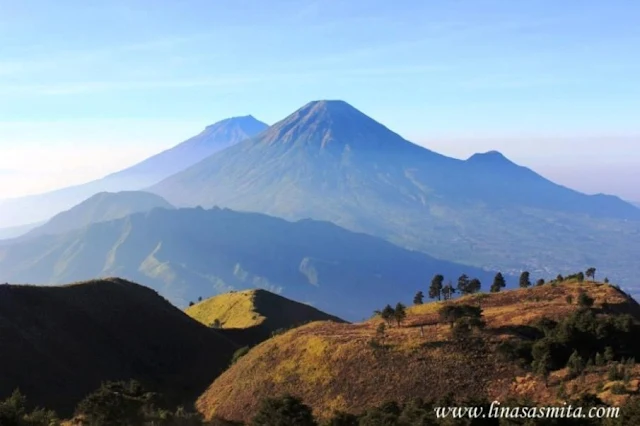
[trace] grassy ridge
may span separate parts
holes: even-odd
[[[376,331],[382,319],[376,318],[357,324],[313,323],[272,338],[254,348],[215,381],[196,403],[198,408],[208,419],[215,415],[234,420],[247,420],[247,413],[254,412],[261,398],[288,393],[298,396],[313,408],[315,415],[325,418],[340,410],[356,413],[388,401],[408,401],[413,398],[440,399],[449,393],[467,398],[484,398],[503,401],[514,396],[521,396],[540,403],[554,403],[563,387],[569,392],[592,392],[609,401],[628,398],[628,395],[614,395],[610,390],[613,384],[605,381],[602,389],[595,389],[606,376],[606,367],[593,367],[580,378],[570,378],[566,369],[554,370],[547,385],[525,366],[503,357],[497,348],[507,339],[526,340],[527,326],[543,318],[561,319],[580,309],[576,302],[568,304],[567,295],[576,299],[582,290],[594,299],[593,309],[602,311],[601,315],[631,314],[636,320],[640,319],[640,306],[613,286],[601,284],[567,282],[493,294],[472,295],[449,302],[439,302],[411,307],[402,326],[388,326],[383,339]],[[462,342],[452,339],[450,326],[439,319],[439,310],[445,303],[481,305],[487,327],[478,333],[478,339]],[[637,387],[640,370],[635,366],[629,386],[630,393]]]
[[[236,292],[231,292],[215,296],[188,307],[185,312],[194,319],[208,326],[218,325],[221,333],[241,345],[254,345],[267,339],[277,332],[315,321],[331,321],[342,323],[342,319],[328,314],[308,305],[294,301],[262,289],[255,289]]]

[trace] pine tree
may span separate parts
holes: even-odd
[[[595,281],[596,268],[595,267],[591,267],[587,269],[585,274],[587,278],[591,278],[593,282],[594,281]]]
[[[605,348],[604,355],[604,359],[606,363],[613,361],[615,356],[612,347],[608,346]]]
[[[398,302],[395,308],[394,313],[394,318],[399,326],[400,326],[402,322],[406,317],[406,309],[404,305],[402,303]]]
[[[490,289],[491,292],[500,292],[502,288],[506,287],[506,282],[501,272],[498,272],[495,277],[492,285]]]
[[[569,374],[574,377],[578,376],[584,369],[584,361],[580,356],[577,351],[574,351],[567,361],[567,366],[569,370]]]
[[[450,281],[446,286],[444,286],[442,290],[443,298],[445,300],[450,300],[455,292],[456,291],[454,287]]]
[[[526,288],[531,286],[530,277],[530,273],[527,271],[523,271],[520,276],[519,282],[519,286],[522,288]]]
[[[469,294],[471,293],[470,288],[470,280],[469,278],[465,273],[458,278],[457,288],[460,294]]]
[[[419,305],[423,304],[424,295],[422,291],[418,291],[414,297],[413,301],[414,305]]]
[[[393,319],[395,314],[395,311],[389,304],[385,306],[385,307],[381,312],[381,318],[387,322],[389,322]]]
[[[432,299],[436,299],[441,300],[443,286],[444,276],[440,274],[438,274],[433,277],[429,290],[429,297]]]
[[[469,284],[469,289],[470,293],[476,293],[480,291],[481,289],[481,281],[477,278],[475,278],[471,280]]]

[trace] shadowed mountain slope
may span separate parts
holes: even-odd
[[[439,258],[514,273],[526,268],[537,274],[568,272],[596,263],[608,275],[624,282],[626,274],[640,272],[636,259],[640,252],[640,210],[613,196],[599,195],[589,196],[553,183],[529,169],[516,165],[497,152],[477,154],[465,161],[449,158],[411,143],[343,101],[316,101],[308,104],[255,137],[215,154],[149,189],[177,205],[210,207],[215,205],[241,210],[260,212],[293,220],[307,218],[330,221],[349,229],[382,237],[402,246],[423,251]]]
[[[152,287],[181,307],[201,296],[241,289],[263,288],[350,320],[365,318],[382,304],[403,294],[409,299],[419,289],[425,290],[434,274],[441,273],[448,279],[455,280],[463,273],[480,278],[487,288],[494,275],[490,272],[432,258],[422,253],[406,250],[378,238],[345,230],[331,223],[308,220],[292,222],[256,213],[242,213],[224,209],[157,209],[108,222],[97,223],[76,231],[54,236],[44,236],[13,244],[0,246],[0,281],[53,284],[104,276],[121,276]]]
[[[62,415],[69,414],[79,400],[98,387],[103,381],[137,379],[153,389],[165,393],[173,403],[187,404],[211,382],[227,365],[236,347],[231,341],[187,316],[150,289],[119,279],[105,279],[57,287],[42,287],[18,285],[0,285],[0,339],[2,346],[0,353],[0,400],[5,398],[18,387],[33,403],[58,410]]]
[[[139,163],[98,180],[45,193],[24,197],[0,200],[0,227],[8,227],[47,220],[56,214],[69,209],[86,199],[100,192],[113,192],[139,190],[154,184],[182,170],[216,152],[257,134],[268,127],[250,115],[223,120],[207,127],[199,134],[172,148],[155,155]]]

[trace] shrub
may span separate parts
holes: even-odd
[[[449,323],[452,328],[455,322],[460,319],[466,317],[481,318],[482,314],[482,308],[477,306],[469,305],[462,305],[458,304],[456,305],[448,304],[439,309],[439,315],[441,320]]]
[[[610,390],[612,394],[617,395],[622,395],[627,393],[627,391],[626,386],[620,383],[615,383],[611,386]]]
[[[268,398],[262,401],[257,412],[250,422],[251,426],[280,426],[285,425],[308,426],[316,426],[317,424],[313,417],[311,408],[303,403],[299,398],[291,395],[287,395],[277,398]]]
[[[588,308],[592,307],[594,303],[594,299],[589,296],[586,292],[580,292],[579,296],[578,297],[578,305],[583,308]]]
[[[569,374],[573,377],[575,377],[582,373],[585,367],[583,359],[580,356],[577,351],[574,351],[567,362],[567,366],[569,370]]]
[[[249,352],[250,348],[249,346],[244,346],[234,352],[231,361],[231,365],[235,364],[238,360]]]
[[[608,379],[611,381],[616,381],[623,380],[624,378],[624,368],[616,363],[609,365],[608,374]]]

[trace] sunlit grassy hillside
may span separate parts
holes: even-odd
[[[214,382],[198,401],[197,408],[208,417],[218,416],[229,419],[246,421],[262,398],[287,393],[296,395],[312,407],[317,416],[327,418],[337,411],[359,412],[387,401],[404,402],[416,397],[438,399],[450,394],[456,397],[504,400],[516,396],[543,403],[561,400],[570,394],[591,393],[607,401],[624,400],[637,391],[640,371],[636,366],[629,367],[624,384],[609,379],[607,373],[612,363],[594,365],[590,352],[589,321],[600,324],[594,351],[605,352],[596,345],[615,345],[615,358],[619,361],[639,351],[632,337],[637,331],[640,309],[637,303],[615,287],[605,284],[568,281],[492,294],[477,294],[450,301],[429,303],[408,308],[406,317],[399,327],[394,321],[386,323],[378,316],[359,324],[343,324],[327,322],[309,324],[270,339],[254,348]],[[549,365],[546,383],[543,375],[531,367],[538,346],[571,333],[584,333],[585,345],[575,345],[585,354],[584,363],[591,365],[582,369],[579,376],[574,376],[566,366],[568,354],[561,351],[553,354],[563,365]],[[486,325],[461,337],[453,334],[454,328],[439,315],[443,306],[464,306],[481,307]],[[579,304],[585,297],[594,303],[588,308]],[[546,336],[542,324],[557,331]]]

